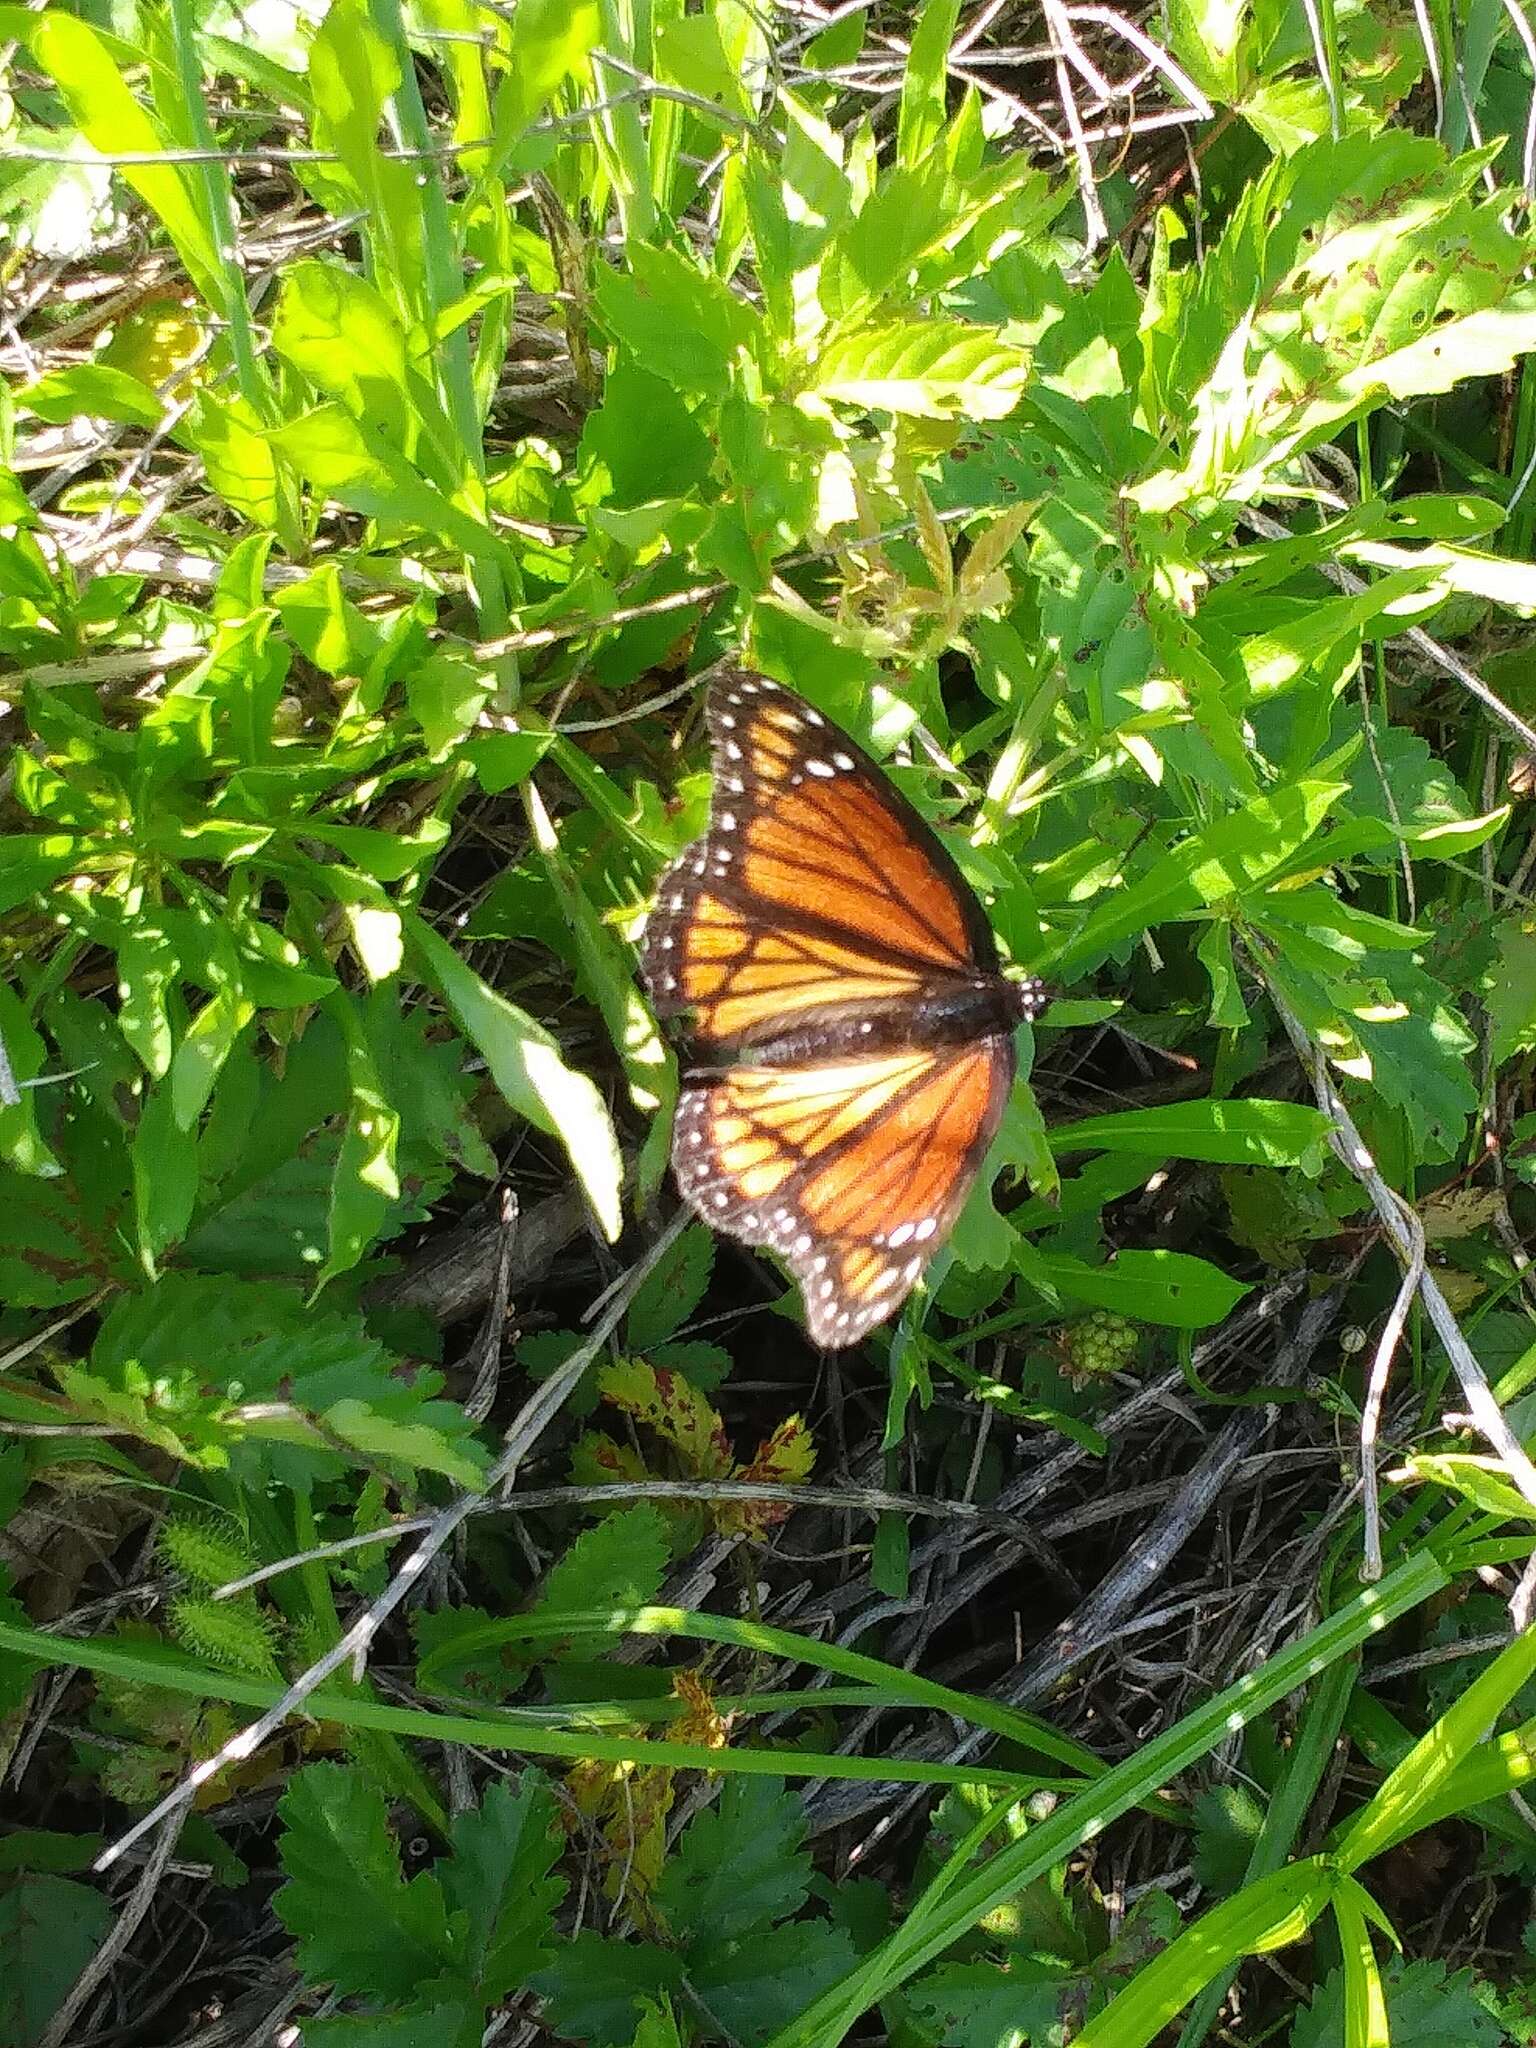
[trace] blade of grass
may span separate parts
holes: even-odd
[[[934,1905],[928,1892],[918,1897],[906,1922],[854,1971],[823,1994],[772,2039],[767,2048],[832,2048],[864,2012],[946,1949],[1006,1898],[1050,1869],[1140,1801],[1150,1796],[1247,1722],[1446,1586],[1447,1568],[1427,1551],[1417,1554],[1254,1673],[1245,1676],[1069,1802],[1017,1844],[997,1854],[971,1880]]]

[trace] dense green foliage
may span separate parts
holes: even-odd
[[[192,1925],[263,1961],[310,2048],[472,2047],[498,2017],[597,2048],[829,2048],[861,2024],[911,2048],[1130,2048],[1155,2041],[1490,2048],[1532,2040],[1536,1635],[1507,1630],[1536,1510],[1536,1300],[1521,1243],[1536,1226],[1536,926],[1531,907],[1536,285],[1524,137],[1534,87],[1523,17],[1470,0],[1404,10],[1171,0],[1133,25],[1105,9],[880,5],[780,13],[739,0],[333,0],[258,30],[227,0],[0,9],[14,53],[0,194],[10,294],[0,480],[0,644],[8,749],[0,819],[0,1609],[0,1724],[21,1791],[0,1846],[0,2041],[83,2039],[120,1969],[122,2039],[196,2038]],[[796,1333],[794,1293],[693,1225],[662,1232],[675,1063],[637,984],[633,950],[658,872],[703,826],[708,789],[692,677],[729,655],[791,682],[883,759],[984,898],[1006,957],[1056,990],[982,1184],[911,1307],[831,1386]],[[326,1668],[267,1746],[229,1755],[133,1904],[90,1860],[322,1659]],[[934,1637],[901,1631],[976,1561],[923,1548],[935,1525],[1000,1556]],[[426,1518],[493,1479],[403,1605],[390,1574]],[[1301,1462],[1240,1531],[1210,1518],[1261,1444]],[[1080,1503],[1044,1534],[996,1448],[1004,1436]],[[1376,1343],[1394,1371],[1379,1469],[1357,1449]],[[822,1854],[812,1830],[883,1807],[902,1827],[837,1835],[883,1882]],[[453,1228],[484,1248],[467,1288],[432,1278]],[[1115,1574],[1155,1511],[1168,1540],[1137,1588]],[[1206,1575],[1160,1613],[1155,1588],[1192,1541]],[[1098,1471],[1126,1488],[1118,1539],[1093,1538]],[[134,1915],[153,1896],[171,1932],[159,1976]],[[379,1600],[372,1667],[342,1637]]]

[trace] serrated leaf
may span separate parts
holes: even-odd
[[[1022,1957],[1010,1969],[985,1961],[946,1964],[914,1982],[907,1995],[915,2015],[941,2048],[1052,2048],[1061,2037],[1059,2009],[1069,1980],[1051,1977],[1028,1958]]]
[[[1473,1973],[1465,1969],[1450,1975],[1442,1961],[1428,1960],[1406,1963],[1393,1957],[1383,1973],[1392,2048],[1504,2048],[1505,2034],[1498,2020],[1475,1998]],[[1308,2009],[1297,2020],[1291,2032],[1291,2048],[1333,2048],[1344,2039],[1344,1974],[1339,1968],[1330,1972]]]
[[[629,1307],[625,1327],[626,1347],[643,1352],[671,1337],[697,1308],[708,1286],[714,1263],[715,1241],[711,1232],[701,1224],[691,1223],[646,1276]]]
[[[822,400],[908,416],[932,418],[999,419],[1013,411],[1029,374],[1029,358],[1023,351],[1002,342],[993,331],[951,320],[906,321],[837,338],[822,354],[804,385],[806,394]]]
[[[1245,1877],[1264,1817],[1263,1808],[1251,1792],[1239,1783],[1212,1786],[1198,1796],[1194,1805],[1195,1835],[1194,1866],[1201,1885],[1221,1897],[1233,1892]]]
[[[544,2001],[546,2021],[556,2034],[599,2048],[626,2048],[634,2033],[641,2001],[653,2001],[682,1988],[686,1979],[683,1958],[646,1942],[610,1942],[585,1929],[558,1952],[554,1961],[536,1974],[531,1985]]]
[[[1484,1001],[1491,1027],[1490,1057],[1495,1066],[1536,1044],[1536,921],[1511,917],[1497,926],[1498,958],[1485,988]]]
[[[420,1984],[443,1975],[460,1963],[440,1886],[429,1873],[404,1882],[396,1842],[389,1829],[383,1792],[353,1765],[316,1764],[304,1767],[291,1779],[278,1808],[285,1829],[279,1853],[287,1881],[274,1897],[274,1910],[296,1941],[306,1975],[350,1995],[404,1999],[414,1997]]]
[[[407,2008],[387,2013],[354,2013],[323,2019],[306,2018],[303,2028],[304,2048],[423,2048],[426,2043],[432,2048],[465,2048],[480,2037],[484,2024],[484,2010],[470,2000],[432,1996],[427,2003],[412,2002]]]
[[[729,2037],[746,2048],[758,2048],[795,2019],[818,1994],[852,1971],[856,1958],[848,1933],[823,1921],[802,1920],[740,1937],[716,1939],[690,1950],[688,1981]]]
[[[1129,495],[1151,512],[1210,495],[1245,501],[1260,493],[1275,469],[1361,411],[1388,401],[1447,391],[1464,379],[1505,372],[1536,344],[1536,288],[1520,282],[1529,260],[1528,246],[1504,226],[1501,203],[1469,195],[1481,164],[1475,155],[1453,163],[1423,138],[1392,134],[1318,143],[1277,167],[1245,192],[1184,313],[1181,367],[1190,370],[1204,353],[1204,377],[1191,388],[1186,462],[1134,485]]]
[[[662,1518],[649,1503],[640,1503],[606,1517],[593,1528],[584,1532],[550,1571],[535,1611],[542,1616],[643,1605],[655,1600],[662,1586],[670,1550]]]
[[[452,1858],[439,1866],[448,1907],[464,1914],[468,1929],[464,1952],[472,1982],[486,2003],[498,2002],[523,1986],[551,1957],[554,1915],[567,1887],[553,1868],[564,1844],[553,1794],[544,1777],[529,1769],[515,1782],[490,1783],[478,1810],[456,1815],[449,1826]]]
[[[727,1776],[717,1806],[698,1815],[684,1831],[655,1888],[652,1901],[676,1939],[687,1942],[730,1938],[768,1927],[797,1913],[807,1895],[812,1873],[811,1857],[801,1849],[808,1825],[800,1795],[769,1778]]]
[[[816,1454],[813,1435],[799,1414],[786,1418],[758,1447],[752,1458],[734,1471],[733,1479],[791,1485],[808,1479],[814,1467]],[[786,1518],[790,1511],[787,1505],[767,1501],[757,1502],[723,1502],[714,1509],[717,1525],[724,1534],[739,1530],[757,1534]]]
[[[675,1449],[689,1471],[697,1476],[717,1478],[727,1476],[734,1460],[721,1418],[698,1389],[680,1375],[640,1360],[627,1360],[601,1368],[596,1382],[602,1398],[654,1431]]]
[[[730,1373],[733,1362],[731,1355],[723,1346],[696,1340],[673,1340],[658,1345],[650,1352],[650,1361],[654,1366],[680,1373],[707,1396],[714,1393]]]

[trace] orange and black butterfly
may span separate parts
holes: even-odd
[[[674,1130],[673,1167],[684,1199],[712,1226],[781,1254],[801,1284],[811,1339],[826,1349],[852,1344],[897,1308],[956,1219],[1001,1120],[1015,1073],[1014,1027],[1045,1007],[1041,984],[1005,979],[983,910],[935,835],[857,744],[796,694],[762,675],[728,670],[707,693],[715,786],[708,832],[664,874],[644,938],[641,963],[659,1015],[690,1019],[683,1088]]]

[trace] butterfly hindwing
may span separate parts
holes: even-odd
[[[684,1196],[706,1220],[749,1243],[769,1245],[786,1260],[802,1289],[811,1339],[829,1349],[853,1342],[897,1309],[962,1208],[1003,1114],[1015,1069],[1012,1042],[996,1036],[957,1046],[792,1068],[740,1067],[686,1086],[679,1107],[674,1144],[675,1171]]]

